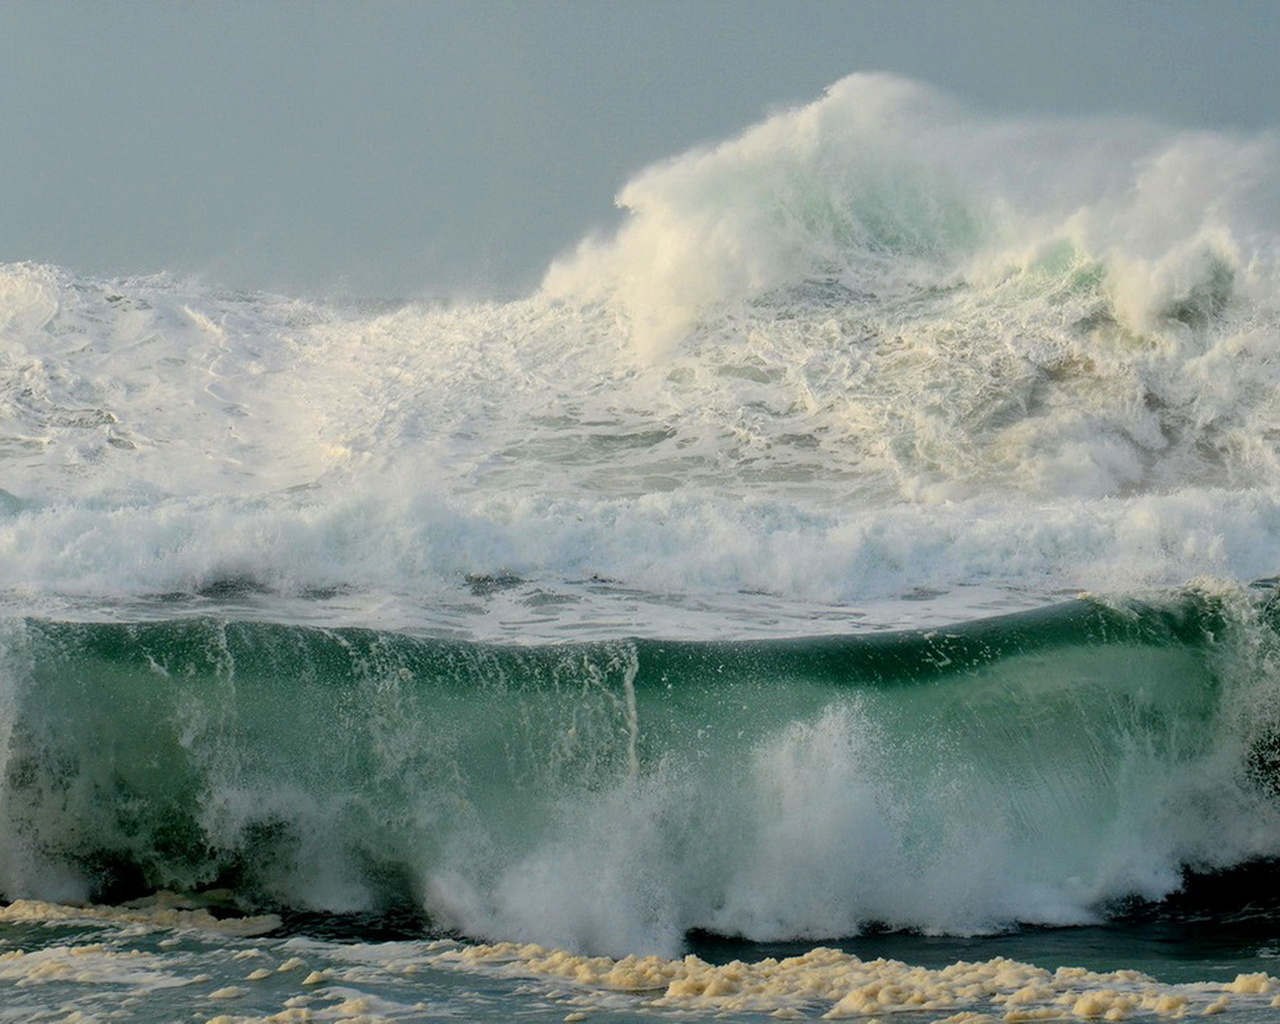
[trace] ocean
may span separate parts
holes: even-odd
[[[563,255],[528,295],[501,301],[330,301],[224,289],[171,274],[105,279],[37,263],[0,264],[0,896],[0,1020],[61,1022],[871,1020],[904,1013],[904,1023],[1199,1017],[1272,1020],[1280,1000],[1280,216],[1280,135],[1179,131],[1131,119],[999,119],[975,114],[923,85],[888,75],[857,75],[726,140],[639,171],[618,195],[622,224]]]

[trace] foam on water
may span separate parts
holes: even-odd
[[[706,595],[717,609],[697,629],[750,628],[749,591],[810,605],[874,602],[976,582],[1034,595],[1065,588],[1117,590],[1208,575],[1242,578],[1270,573],[1280,557],[1277,257],[1280,193],[1276,138],[1177,132],[1132,122],[985,121],[915,83],[856,74],[811,105],[777,114],[735,139],[641,172],[618,196],[629,216],[615,238],[592,239],[552,267],[536,295],[509,303],[343,309],[265,296],[224,294],[172,278],[90,281],[53,268],[13,264],[0,270],[0,464],[3,468],[0,566],[11,587],[84,598],[190,591],[238,578],[284,593],[342,587],[370,595],[373,609],[466,603],[464,576],[513,577],[571,591],[563,605],[589,603],[612,626],[626,617],[578,581],[605,579],[652,595]],[[461,627],[506,632],[478,613]],[[638,618],[679,629],[651,606]]]
[[[659,957],[587,957],[531,944],[462,945],[452,941],[343,944],[303,939],[239,939],[195,928],[121,930],[104,907],[49,907],[49,920],[32,919],[25,934],[8,936],[0,960],[0,981],[6,982],[8,1009],[19,1019],[87,1022],[124,1017],[139,1022],[194,1018],[212,1024],[282,1024],[311,1021],[357,1021],[368,1024],[457,1020],[502,1021],[517,1011],[522,1019],[541,1022],[595,1020],[627,1022],[732,1014],[737,1019],[880,1019],[884,1014],[904,1015],[917,1024],[971,1024],[1049,1020],[1166,1020],[1226,1013],[1232,1019],[1269,1019],[1280,1002],[1280,980],[1264,971],[1238,972],[1228,980],[1171,984],[1134,970],[1047,969],[1004,957],[931,968],[822,948],[791,956],[713,964],[693,955],[670,961]]]

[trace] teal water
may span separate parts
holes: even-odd
[[[372,631],[199,618],[128,624],[21,620],[7,624],[4,661],[8,694],[4,882],[9,895],[123,899],[159,889],[233,888],[247,906],[360,913],[420,904],[438,927],[612,952],[616,925],[649,951],[674,950],[692,929],[764,939],[855,934],[869,925],[980,933],[1015,923],[1089,923],[1108,900],[1166,895],[1185,866],[1228,866],[1251,855],[1256,837],[1215,835],[1218,819],[1271,813],[1269,784],[1250,772],[1268,756],[1266,721],[1244,717],[1244,706],[1269,694],[1270,679],[1234,679],[1266,667],[1238,634],[1267,624],[1232,622],[1225,601],[1192,594],[1164,606],[1076,603],[939,630],[788,640],[717,642],[616,641],[540,646],[496,645]]]

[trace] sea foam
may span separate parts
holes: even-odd
[[[0,483],[0,562],[11,587],[74,600],[207,590],[237,579],[274,593],[361,592],[367,614],[408,615],[424,587],[432,605],[489,609],[436,625],[502,634],[520,618],[468,600],[466,578],[513,578],[554,596],[568,626],[680,629],[658,606],[709,604],[695,630],[767,629],[772,611],[752,615],[747,593],[812,611],[982,584],[1015,596],[1170,585],[1201,574],[1239,579],[1272,573],[1280,548],[1273,493],[1280,480],[1277,273],[1280,206],[1275,137],[1178,131],[1122,120],[990,120],[918,84],[884,75],[851,75],[810,105],[777,113],[738,137],[644,169],[619,193],[623,226],[557,260],[536,292],[515,302],[351,307],[220,291],[165,277],[102,281],[27,263],[0,268]],[[636,615],[587,580],[646,595]],[[555,633],[544,602],[534,631]]]

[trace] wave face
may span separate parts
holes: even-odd
[[[1280,138],[1174,131],[1133,121],[992,121],[906,80],[859,74],[729,140],[641,171],[621,192],[622,226],[556,261],[535,293],[506,303],[328,305],[157,277],[102,281],[31,263],[0,266],[0,751],[0,893],[64,898],[228,884],[250,905],[345,910],[412,902],[444,929],[614,952],[674,948],[690,928],[762,939],[844,934],[872,925],[954,932],[1096,919],[1115,900],[1169,894],[1187,869],[1226,867],[1276,851],[1274,637],[1266,596],[1246,585],[1280,566]],[[1057,605],[1083,590],[1105,597],[1025,618],[983,618]]]
[[[761,940],[852,935],[871,925],[968,935],[1023,922],[1060,925],[1097,921],[1122,897],[1162,898],[1180,886],[1184,867],[1208,869],[1280,852],[1279,686],[1274,667],[1276,637],[1262,602],[1189,594],[1176,604],[1111,608],[1083,601],[941,631],[746,642],[621,641],[520,648],[365,631],[198,619],[130,625],[14,620],[5,628],[6,744],[0,883],[6,892],[61,899],[231,885],[246,906],[354,912],[423,905],[436,926],[594,951],[675,951],[692,928]]]

